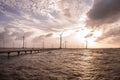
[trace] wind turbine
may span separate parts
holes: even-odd
[[[67,41],[65,39],[65,50],[67,47]]]
[[[25,48],[25,34],[23,34],[23,48]]]
[[[88,47],[88,40],[86,38],[86,50]]]
[[[62,49],[62,36],[64,32],[64,30],[60,35],[60,49]]]

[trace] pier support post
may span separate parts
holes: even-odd
[[[18,51],[18,57],[20,55],[20,51]]]
[[[8,60],[10,57],[10,52],[8,52]]]
[[[31,49],[30,54],[32,54],[32,50]]]
[[[25,51],[25,54],[27,54],[27,51]]]

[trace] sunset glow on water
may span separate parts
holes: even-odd
[[[66,49],[67,50],[62,49],[64,50],[54,50],[46,51],[35,54],[22,55],[18,57],[19,56],[14,56],[9,59],[6,58],[5,55],[0,55],[0,80],[40,80],[119,80],[120,78],[120,57],[120,49],[95,49],[91,50],[75,49],[70,49],[72,50]]]

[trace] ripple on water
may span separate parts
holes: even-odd
[[[9,60],[5,58],[5,56],[1,58],[0,59],[0,80],[120,80],[120,49],[114,50],[116,49],[102,49],[82,50],[78,50],[74,49],[76,50],[60,50],[46,51],[36,54],[27,55],[23,55],[19,57],[13,57],[10,59]],[[1,54],[0,56],[1,57]]]

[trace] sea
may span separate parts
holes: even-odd
[[[120,49],[118,48],[113,48],[109,49],[107,48],[105,49],[64,49],[46,50],[42,51],[38,53],[28,54],[30,53],[25,54],[23,53],[22,52],[20,56],[18,56],[14,53],[15,54],[11,54],[11,56],[8,60],[7,55],[8,54],[1,54],[0,52],[0,80],[120,80]]]

